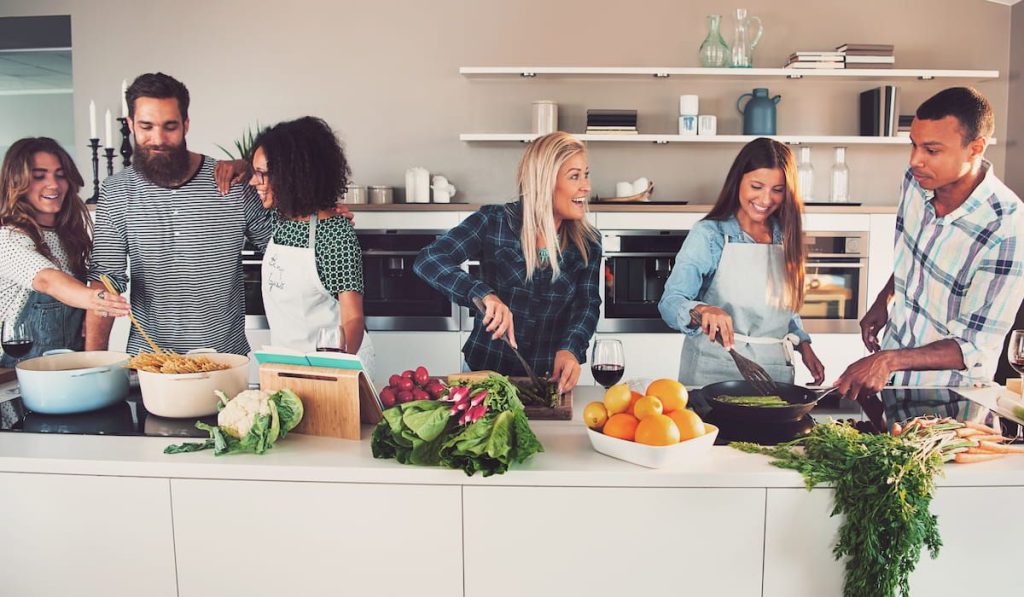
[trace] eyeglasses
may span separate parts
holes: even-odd
[[[269,171],[264,171],[253,169],[253,176],[256,180],[258,184],[265,184],[269,176]]]

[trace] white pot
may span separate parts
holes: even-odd
[[[229,369],[200,373],[178,374],[155,373],[139,370],[138,374],[143,403],[147,411],[158,416],[173,418],[184,418],[201,417],[216,414],[218,401],[215,391],[220,390],[230,398],[247,389],[249,357],[223,353],[202,354],[212,361],[228,365]]]

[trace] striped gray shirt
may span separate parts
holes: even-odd
[[[264,209],[253,187],[236,184],[225,197],[216,190],[214,175],[215,160],[205,155],[197,175],[176,189],[155,186],[131,166],[108,178],[102,184],[97,208],[89,280],[96,280],[105,273],[122,292],[130,285],[132,314],[160,348],[182,353],[192,349],[206,347],[228,353],[245,354],[250,350],[245,335],[243,275],[240,254],[246,237],[262,250],[273,232],[269,211]],[[133,327],[129,337],[128,352],[134,354],[151,349]]]

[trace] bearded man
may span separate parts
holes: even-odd
[[[130,290],[131,309],[138,322],[161,348],[181,353],[204,346],[220,352],[246,354],[250,350],[245,335],[243,275],[240,253],[247,238],[262,251],[272,234],[272,215],[264,209],[253,187],[238,184],[222,197],[215,183],[215,159],[187,150],[189,92],[181,82],[161,72],[140,75],[126,91],[129,124],[135,139],[135,163],[103,181],[96,212],[94,242],[89,274],[91,285],[101,288],[100,275],[107,275],[120,292]],[[86,350],[106,350],[112,321],[104,312],[90,311],[86,317]],[[128,353],[152,350],[133,327],[128,342]]]

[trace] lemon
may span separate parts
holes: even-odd
[[[627,384],[619,384],[611,386],[606,392],[603,400],[608,416],[628,411],[631,400],[631,390]]]
[[[602,402],[594,401],[587,404],[583,411],[583,419],[586,425],[591,429],[600,430],[604,425],[608,418],[608,413],[605,406]]]
[[[633,413],[638,419],[642,420],[651,415],[661,415],[663,412],[663,404],[656,396],[644,396],[635,402],[633,409]]]

